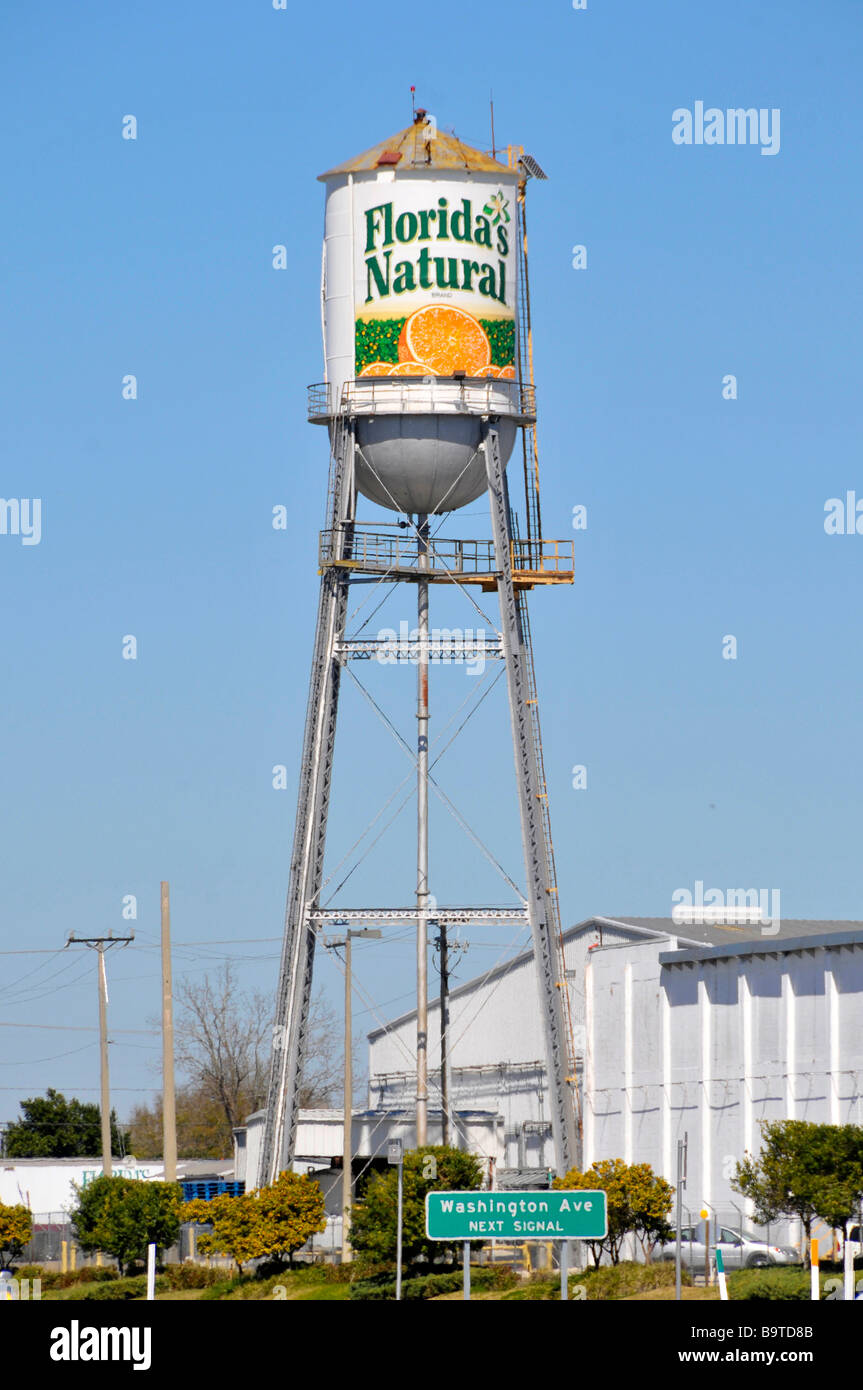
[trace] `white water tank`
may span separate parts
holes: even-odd
[[[323,337],[330,416],[348,394],[357,418],[357,490],[386,508],[412,514],[448,512],[475,500],[486,488],[485,462],[478,450],[483,414],[497,416],[504,464],[512,451],[518,422],[523,418],[523,394],[516,378],[517,230],[518,171],[438,130],[433,120],[420,111],[416,123],[363,154],[319,176],[327,187],[322,278]]]

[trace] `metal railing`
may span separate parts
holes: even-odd
[[[341,412],[372,415],[376,413],[502,415],[524,422],[534,420],[536,412],[535,386],[507,379],[488,377],[475,378],[382,376],[360,378],[345,382],[340,392],[333,383],[316,383],[308,387],[308,419],[314,423],[329,421]]]
[[[319,566],[323,568],[332,564],[379,573],[418,573],[417,538],[408,530],[397,534],[363,530],[361,526],[354,525],[349,555],[339,546],[340,532],[329,529],[320,533]],[[493,540],[435,538],[428,543],[428,572],[433,576],[457,579],[478,576],[493,578],[497,573]],[[574,572],[574,542],[567,540],[524,541],[512,540],[512,564],[515,578],[525,575],[567,578]]]

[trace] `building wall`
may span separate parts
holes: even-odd
[[[33,1214],[67,1212],[78,1204],[73,1184],[81,1188],[103,1173],[100,1159],[21,1159],[7,1158],[0,1161],[0,1202],[9,1205],[24,1204]],[[114,1175],[147,1180],[163,1180],[164,1168],[160,1161],[151,1162],[134,1160],[130,1163],[115,1159],[113,1165]]]
[[[449,1044],[451,1079],[450,1110],[496,1109],[502,1122],[497,1134],[483,1136],[483,1148],[475,1150],[505,1167],[554,1165],[545,1068],[545,1043],[534,960],[531,955],[482,976],[451,994]],[[415,1096],[416,1016],[414,1011],[369,1036],[369,1106],[381,1108],[413,1105]],[[565,936],[565,961],[576,1054],[584,1053],[584,982],[587,959],[599,938],[594,929],[582,929]],[[429,1005],[429,1108],[440,1106],[440,1015],[438,1002]],[[603,943],[632,942],[635,934],[623,928],[602,927]]]
[[[703,1205],[714,1208],[723,1221],[732,1221],[743,1201],[729,1186],[734,1166],[746,1150],[757,1153],[760,1147],[759,1121],[792,1118],[828,1123],[863,1122],[863,943],[846,946],[819,946],[815,937],[810,945],[791,950],[774,943],[771,951],[668,964],[658,959],[674,945],[668,940],[592,951],[586,975],[585,1162],[620,1156],[628,1162],[649,1162],[671,1182],[675,1181],[677,1139],[688,1132],[689,1176],[686,1204],[695,1212]]]

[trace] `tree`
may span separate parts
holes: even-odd
[[[148,1244],[153,1243],[161,1249],[171,1246],[177,1239],[183,1202],[182,1189],[178,1183],[148,1181],[117,1177],[99,1176],[75,1191],[79,1202],[70,1215],[79,1243],[85,1251],[101,1250],[116,1257],[122,1268],[145,1256]]]
[[[595,1264],[599,1264],[603,1251],[609,1255],[613,1265],[618,1263],[623,1240],[628,1233],[635,1233],[648,1259],[655,1243],[670,1238],[672,1231],[667,1219],[672,1205],[674,1189],[665,1179],[654,1174],[650,1164],[627,1165],[621,1158],[597,1162],[584,1173],[574,1168],[553,1183],[556,1190],[603,1190],[606,1194],[607,1218],[607,1236],[602,1240],[588,1241]]]
[[[265,1103],[268,1088],[273,1013],[271,1000],[259,992],[244,992],[239,989],[232,964],[228,961],[215,981],[206,976],[202,984],[182,983],[176,992],[180,1008],[177,1026],[177,1061],[189,1078],[191,1093],[220,1108],[224,1118],[223,1137],[230,1152],[231,1131]],[[341,1059],[335,1016],[318,996],[312,1007],[306,1044],[306,1055],[299,1099],[300,1106],[330,1105],[340,1089]]]
[[[261,1189],[255,1193],[260,1213],[263,1253],[292,1263],[293,1254],[305,1244],[312,1235],[325,1232],[327,1223],[325,1201],[319,1184],[309,1175],[299,1175],[290,1171],[283,1171],[275,1183]]]
[[[816,1190],[814,1199],[817,1216],[834,1230],[846,1231],[847,1224],[859,1212],[863,1194],[863,1127],[851,1124],[839,1126],[819,1126],[820,1130],[828,1132],[822,1138],[822,1149],[828,1148],[831,1159],[830,1169],[823,1174],[823,1182]]]
[[[267,1094],[269,1049],[271,1040],[271,1003],[260,993],[243,993],[237,988],[232,963],[226,960],[220,976],[213,982],[208,975],[201,984],[181,983],[177,991],[180,1012],[176,1032],[176,1057],[195,1087],[222,1110],[229,1131],[245,1122],[246,1115],[261,1107]]]
[[[232,1153],[232,1135],[222,1106],[201,1086],[188,1085],[178,1087],[176,1093],[176,1117],[177,1151],[185,1158],[229,1158]],[[154,1159],[163,1157],[163,1136],[162,1097],[158,1094],[151,1105],[138,1105],[133,1109],[129,1121],[130,1146],[137,1158]]]
[[[425,1232],[425,1195],[431,1190],[477,1190],[481,1185],[483,1176],[479,1161],[472,1155],[451,1146],[427,1146],[405,1153],[403,1179],[403,1256],[408,1263],[423,1257],[431,1261],[444,1254],[455,1258],[461,1242],[428,1241]],[[382,1262],[395,1260],[397,1247],[397,1169],[373,1173],[362,1197],[352,1208],[350,1237],[353,1248],[369,1262]]]
[[[100,1106],[67,1098],[61,1093],[49,1087],[44,1097],[27,1098],[19,1103],[25,1118],[9,1125],[6,1138],[6,1155],[13,1158],[38,1157],[68,1157],[95,1156],[102,1152]],[[121,1156],[128,1152],[129,1134],[119,1130],[115,1112],[111,1111],[112,1155]]]
[[[252,1259],[270,1256],[291,1261],[294,1252],[306,1244],[311,1236],[326,1230],[325,1204],[320,1185],[310,1176],[284,1171],[274,1184],[239,1196],[220,1195],[210,1200],[196,1199],[184,1205],[181,1219],[211,1225],[213,1230],[199,1234],[197,1247],[205,1252],[226,1254],[235,1260],[241,1273],[243,1264]]]
[[[806,1264],[809,1260],[812,1223],[817,1218],[834,1227],[841,1227],[854,1214],[863,1194],[863,1131],[855,1125],[836,1126],[796,1120],[761,1122],[762,1148],[757,1160],[747,1153],[738,1165],[731,1186],[754,1204],[756,1222],[765,1225],[781,1217],[800,1219],[804,1229]]]
[[[227,1255],[235,1260],[241,1275],[244,1264],[262,1254],[260,1235],[260,1216],[253,1192],[234,1196],[222,1194],[209,1199],[195,1199],[184,1204],[181,1214],[181,1221],[212,1225],[212,1230],[199,1233],[196,1244],[200,1252]]]
[[[14,1264],[20,1257],[24,1248],[30,1241],[32,1234],[32,1216],[28,1208],[22,1205],[7,1206],[0,1202],[0,1267],[6,1268]]]

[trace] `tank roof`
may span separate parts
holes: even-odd
[[[489,154],[465,144],[454,134],[443,131],[434,126],[434,133],[430,139],[425,139],[431,123],[423,119],[426,113],[418,110],[419,119],[411,125],[367,150],[318,176],[321,181],[349,173],[370,172],[380,168],[485,172],[513,175],[515,171]]]

